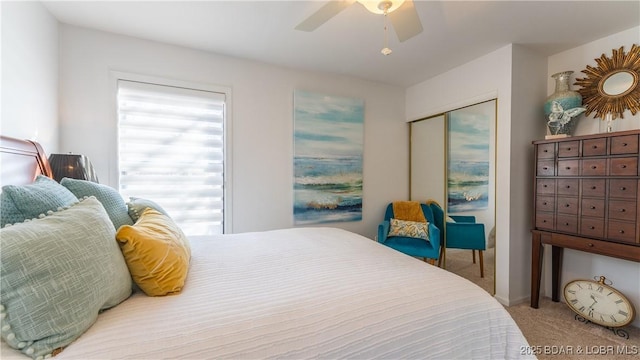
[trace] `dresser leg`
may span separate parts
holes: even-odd
[[[543,248],[541,240],[541,235],[537,233],[532,233],[532,252],[531,275],[531,302],[530,306],[533,308],[539,308],[540,285],[543,255]]]
[[[559,302],[559,296],[560,276],[560,272],[562,265],[563,249],[562,247],[552,246],[552,300],[555,302]]]

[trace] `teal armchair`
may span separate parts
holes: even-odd
[[[436,226],[440,229],[441,242],[444,244],[442,248],[468,249],[472,250],[473,263],[476,263],[475,254],[475,250],[478,250],[480,273],[481,277],[484,277],[483,251],[486,250],[486,245],[484,224],[476,222],[475,216],[449,216],[456,222],[448,222],[444,217],[444,213],[441,207],[437,203],[433,202],[428,205],[433,213]]]
[[[434,219],[432,211],[429,206],[425,204],[421,204],[421,208],[428,223],[429,239],[428,241],[421,238],[416,238],[400,236],[389,236],[390,224],[390,219],[394,217],[393,204],[389,204],[386,209],[384,220],[378,227],[378,234],[377,241],[396,250],[411,256],[418,257],[425,259],[432,259],[433,263],[438,260],[440,255],[441,233],[438,227],[434,225]]]

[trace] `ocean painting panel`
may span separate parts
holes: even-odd
[[[488,209],[489,199],[490,137],[490,126],[495,107],[494,102],[489,102],[450,112],[448,124],[449,137],[448,150],[448,213],[454,213],[484,209]]]
[[[294,91],[294,221],[295,225],[362,220],[362,197],[363,180],[362,170],[363,150],[364,100],[333,96],[303,91]]]

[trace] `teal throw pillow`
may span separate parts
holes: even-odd
[[[88,196],[95,196],[103,205],[116,230],[123,225],[133,225],[133,220],[129,217],[126,204],[121,195],[114,189],[108,186],[88,181],[68,178],[63,178],[60,183],[72,192],[76,197],[81,198]]]
[[[20,211],[18,210],[6,191],[2,191],[0,194],[0,227],[4,227],[6,224],[11,224],[23,222],[25,220]]]
[[[421,222],[407,221],[390,218],[390,228],[388,236],[397,236],[417,238],[423,239],[428,241],[429,239],[428,222]]]
[[[128,213],[134,223],[138,221],[145,209],[150,208],[155,210],[166,216],[170,217],[168,213],[159,205],[154,201],[142,198],[131,197],[129,202],[127,202]]]
[[[71,205],[79,200],[74,194],[54,180],[45,176],[39,175],[32,184],[24,185],[6,185],[2,187],[2,194],[0,197],[0,227],[30,219],[36,218],[40,215],[59,208]]]
[[[5,227],[0,230],[1,249],[0,280],[2,291],[0,295],[0,326],[2,339],[10,346],[35,359],[48,356],[57,349],[64,348],[88,329],[96,320],[99,312],[119,304],[131,294],[132,281],[126,264],[115,237],[115,231],[101,203],[91,196],[72,206],[41,218]]]

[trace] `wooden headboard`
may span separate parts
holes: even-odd
[[[26,140],[22,140],[1,135],[0,136],[0,185],[6,185],[10,184],[17,185],[22,185],[31,183],[40,174],[52,177],[52,172],[47,157],[42,148],[37,142]]]

